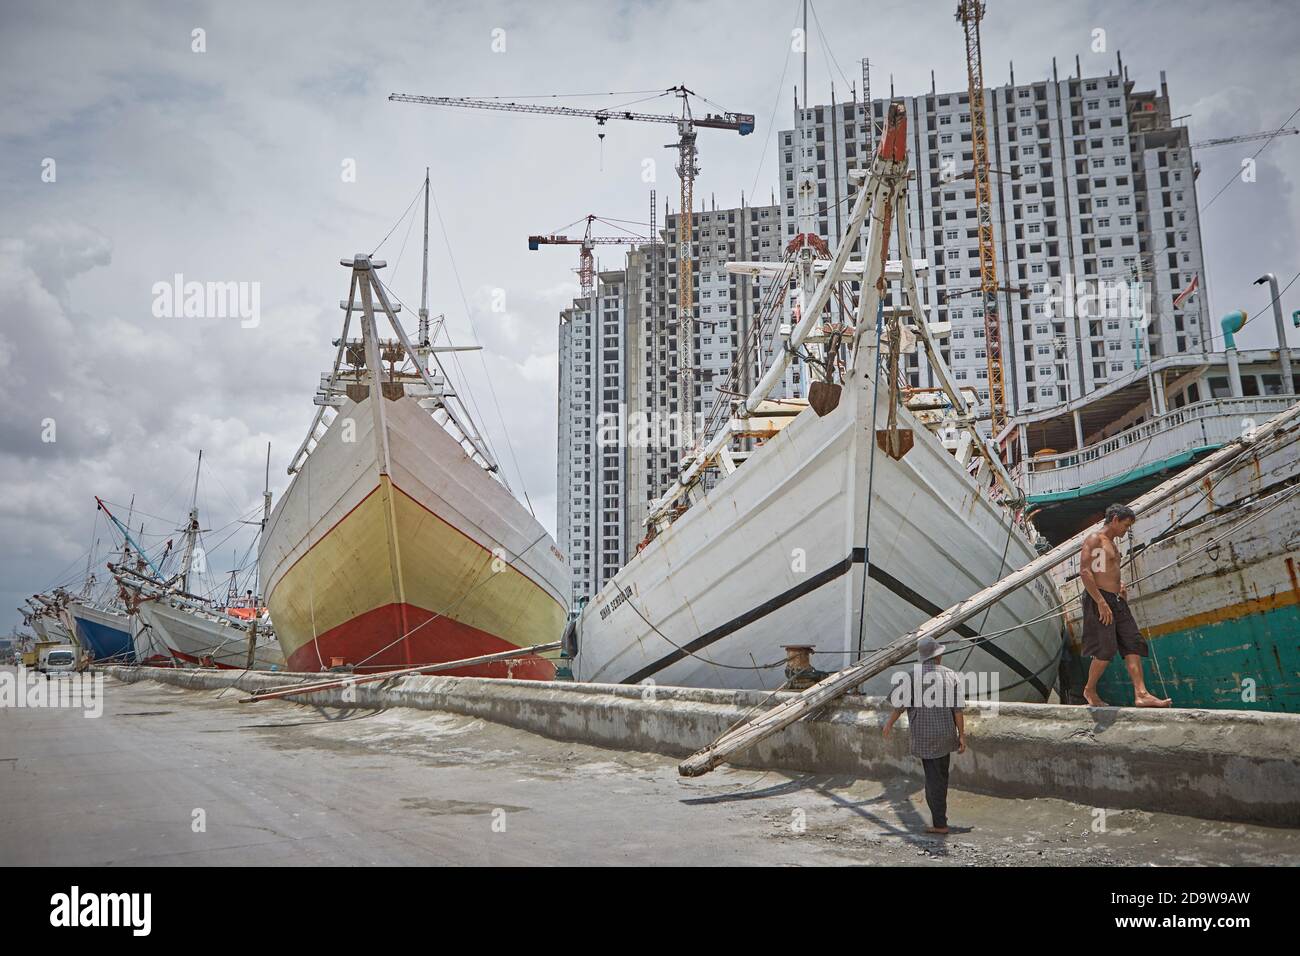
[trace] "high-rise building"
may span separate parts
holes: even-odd
[[[1164,74],[1158,92],[1139,90],[1120,72],[1102,76],[1057,78],[987,89],[985,94],[998,274],[1004,369],[1009,411],[1054,405],[1092,390],[1150,357],[1208,349],[1202,250],[1195,190],[1195,170],[1185,128],[1173,125]],[[952,323],[943,351],[958,384],[973,387],[987,403],[987,371],[972,169],[971,121],[967,91],[900,97],[907,110],[910,165],[916,175],[909,191],[908,227],[913,257],[929,260],[932,269],[918,281],[930,321]],[[787,241],[798,232],[798,188],[807,179],[816,204],[812,227],[833,246],[858,188],[848,172],[869,165],[866,105],[850,102],[806,108],[796,129],[779,132],[782,229]],[[923,353],[908,354],[906,372],[913,386],[936,386]],[[1176,310],[1172,300],[1199,274],[1201,293]],[[875,99],[871,105],[877,131],[882,127],[889,99]]]
[[[677,260],[678,215],[670,214],[661,233],[662,243],[637,246],[627,253],[623,270],[598,271],[592,295],[578,299],[560,315],[559,342],[560,370],[558,470],[559,544],[570,556],[574,604],[596,592],[633,554],[646,533],[642,524],[649,506],[678,474],[678,425],[683,411],[678,387]],[[782,255],[780,211],[776,205],[742,207],[702,210],[693,214],[696,313],[694,348],[696,371],[692,407],[697,433],[718,402],[725,413],[730,392],[744,392],[756,382],[757,360],[736,364],[736,355],[757,321],[767,282],[726,272],[726,263],[735,260],[775,261]]]

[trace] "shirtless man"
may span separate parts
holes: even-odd
[[[1083,600],[1083,652],[1092,657],[1084,697],[1090,706],[1107,706],[1097,692],[1098,681],[1117,652],[1121,653],[1135,689],[1135,707],[1170,707],[1171,700],[1154,697],[1145,686],[1141,659],[1150,655],[1146,643],[1127,604],[1125,587],[1121,581],[1121,559],[1115,541],[1127,534],[1137,518],[1135,513],[1125,505],[1113,504],[1107,508],[1102,530],[1088,535],[1082,546],[1080,576],[1086,590]]]

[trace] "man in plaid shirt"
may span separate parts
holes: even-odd
[[[895,706],[883,728],[883,736],[888,739],[895,723],[904,710],[908,713],[911,754],[921,759],[925,776],[925,797],[932,816],[932,826],[926,828],[926,833],[947,834],[947,796],[951,752],[964,753],[966,749],[964,726],[964,688],[956,672],[941,665],[942,646],[934,638],[924,637],[918,641],[918,664],[911,674],[904,672],[896,674],[891,700]]]

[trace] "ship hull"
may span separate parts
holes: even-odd
[[[266,528],[259,560],[268,604],[290,670],[321,671],[339,662],[363,672],[450,661],[560,640],[567,612],[567,565],[548,534],[505,488],[484,472],[414,399],[382,400],[386,448],[369,398],[344,406],[277,505]],[[555,675],[551,659],[536,656],[449,672],[455,674],[547,679]]]
[[[1300,541],[1300,496],[1294,483],[1300,476],[1300,433],[1293,432],[1263,449],[1255,449],[1213,486],[1197,485],[1175,496],[1153,515],[1141,517],[1131,532],[1132,565],[1125,573],[1131,609],[1148,643],[1150,656],[1143,660],[1144,680],[1151,692],[1170,698],[1176,707],[1300,712]],[[1091,659],[1082,653],[1081,586],[1076,559],[1056,572],[1063,595],[1070,603],[1066,623],[1070,650],[1071,692],[1081,691]],[[1134,690],[1123,663],[1118,657],[1108,667],[1097,685],[1101,697],[1111,704],[1132,704]],[[1181,517],[1181,531],[1170,533]]]
[[[141,602],[138,612],[145,627],[164,648],[167,658],[194,665],[210,664],[218,668],[241,669],[247,667],[248,631],[241,626],[171,605],[164,600]],[[266,670],[284,669],[285,661],[277,641],[269,635],[258,640],[255,648],[254,669]]]
[[[973,481],[949,451],[903,408],[898,423],[913,429],[915,444],[898,462],[877,448],[872,464],[871,402],[877,400],[880,426],[888,420],[888,389],[873,397],[868,377],[860,375],[846,386],[838,408],[821,418],[806,409],[634,557],[585,608],[577,624],[577,674],[582,680],[734,688],[776,688],[785,680],[782,645],[815,644],[814,667],[833,672],[867,651],[886,645],[940,612],[1036,557],[1030,541]],[[958,646],[945,656],[945,664],[985,681],[986,697],[1012,701],[1046,701],[1055,683],[1061,648],[1059,623],[1049,619],[1058,597],[1050,583],[1040,579],[1015,592],[947,639],[958,641],[1036,621],[977,647]],[[883,674],[862,685],[867,694],[887,693],[891,675]],[[869,552],[866,545],[868,481],[873,469]]]
[[[135,651],[128,618],[124,613],[110,611],[73,600],[68,607],[82,645],[90,651],[97,663],[113,662],[130,663],[135,661]]]
[[[160,632],[149,624],[138,611],[133,618],[133,629],[132,636],[137,664],[150,666],[173,666],[178,662],[164,642]]]

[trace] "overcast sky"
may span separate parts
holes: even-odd
[[[21,599],[82,567],[93,531],[95,493],[180,526],[199,449],[204,450],[203,527],[221,528],[259,506],[266,444],[272,443],[272,490],[285,486],[285,466],[310,422],[315,382],[331,361],[349,276],[338,258],[375,248],[414,198],[428,164],[438,207],[431,231],[431,311],[445,312],[457,341],[485,347],[462,367],[514,488],[525,490],[545,526],[555,529],[556,315],[577,292],[573,249],[526,250],[527,234],[557,229],[589,213],[637,221],[649,217],[643,160],[655,159],[660,199],[676,205],[670,125],[609,124],[602,141],[589,121],[389,103],[389,92],[506,97],[614,92],[614,97],[559,99],[565,105],[616,105],[682,82],[728,109],[757,114],[754,136],[702,130],[697,198],[733,206],[743,194],[767,202],[777,178],[773,130],[791,128],[798,0],[502,3],[32,3],[0,0],[0,393],[6,410],[0,421],[0,612],[6,634]],[[987,85],[1003,85],[1013,60],[1019,83],[1072,71],[1078,54],[1086,74],[1106,73],[1119,49],[1139,89],[1156,88],[1165,69],[1176,114],[1189,114],[1194,140],[1278,127],[1300,106],[1300,36],[1293,4],[1282,2],[990,2],[984,37]],[[1212,311],[1249,310],[1243,345],[1274,343],[1267,296],[1250,281],[1270,269],[1286,284],[1300,269],[1300,137],[1283,137],[1260,153],[1255,183],[1235,181],[1241,162],[1259,143],[1205,150],[1198,188],[1202,208],[1229,181],[1202,219]],[[906,3],[819,0],[811,33],[810,84],[814,103],[846,96],[864,55],[873,61],[873,93],[914,93],[965,88],[963,48],[951,1]],[[258,283],[261,319],[154,317],[154,285],[179,273],[188,281]],[[419,221],[387,238],[387,281],[413,309],[419,298]],[[1283,297],[1287,313],[1300,307],[1299,282]],[[637,109],[669,113],[671,101],[648,100]],[[1092,53],[1095,30],[1105,30],[1105,53]],[[233,540],[212,565],[235,561]],[[622,253],[607,250],[602,264],[617,267]]]

